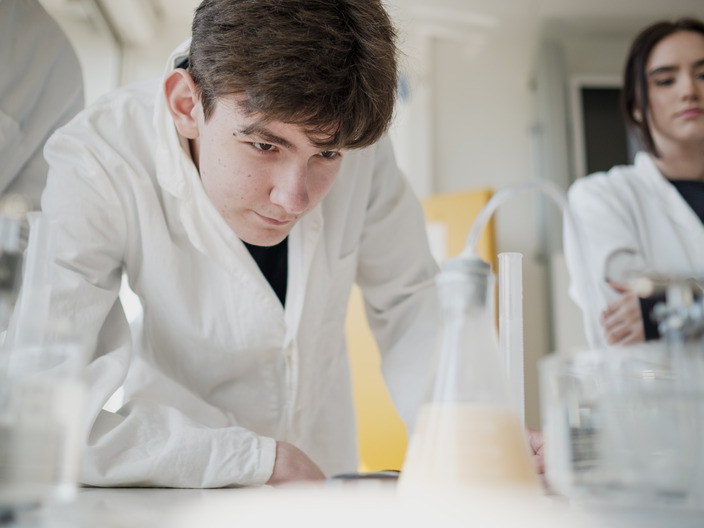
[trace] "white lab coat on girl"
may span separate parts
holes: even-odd
[[[704,225],[673,185],[663,177],[647,153],[641,152],[636,155],[634,165],[613,167],[608,173],[599,173],[577,180],[571,187],[568,195],[570,208],[582,232],[585,245],[582,257],[573,233],[566,229],[564,242],[566,263],[571,277],[570,294],[584,313],[586,325],[595,324],[606,305],[620,295],[607,285],[607,279],[624,282],[638,273],[653,273],[678,276],[704,276]],[[580,288],[577,281],[583,281],[585,287]],[[585,299],[585,290],[591,297]]]
[[[364,292],[371,325],[383,355],[383,371],[395,404],[409,426],[419,405],[435,337],[436,321],[435,263],[429,252],[421,206],[397,168],[388,138],[367,149],[346,153],[337,180],[326,198],[294,227],[289,237],[288,286],[285,310],[245,247],[207,198],[192,160],[182,147],[160,87],[154,82],[124,87],[98,101],[51,138],[45,152],[51,168],[41,207],[58,229],[51,309],[56,316],[70,315],[90,345],[89,400],[82,482],[92,485],[206,487],[264,484],[271,475],[275,457],[275,439],[291,442],[309,455],[327,475],[356,470],[357,458],[353,406],[344,338],[344,321],[350,285],[356,280]],[[130,331],[118,295],[123,270],[143,305],[143,320]],[[108,398],[124,383],[126,404],[115,414],[101,409]],[[187,54],[187,42],[170,57],[168,71]]]

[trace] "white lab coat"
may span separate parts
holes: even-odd
[[[83,106],[83,85],[80,65],[73,49],[58,25],[44,10],[36,0],[0,0],[0,131],[0,193],[22,194],[33,208],[38,208],[40,197],[46,181],[48,167],[42,153],[45,142],[55,129],[69,121]]]
[[[584,264],[572,232],[566,229],[564,242],[566,263],[571,276],[570,295],[584,312],[587,329],[597,321],[602,310],[620,295],[607,285],[606,280],[624,281],[640,273],[653,273],[688,277],[704,275],[704,225],[673,185],[663,177],[647,153],[639,152],[633,165],[613,167],[608,173],[598,173],[576,181],[571,187],[568,195],[570,208],[581,229],[585,243]],[[586,280],[582,289],[577,283],[581,277]]]
[[[289,237],[289,271],[285,310],[245,247],[208,200],[190,156],[182,148],[158,84],[143,83],[120,89],[92,105],[50,139],[45,152],[51,168],[41,208],[57,226],[57,255],[51,309],[56,316],[71,314],[90,347],[88,416],[83,483],[105,486],[128,485],[199,487],[263,484],[270,478],[275,458],[275,439],[289,441],[307,453],[328,475],[357,470],[356,433],[343,330],[350,285],[356,280],[364,293],[371,325],[383,355],[383,371],[394,402],[410,427],[421,398],[436,332],[435,263],[429,252],[421,206],[397,168],[388,138],[367,149],[345,153],[337,180],[324,200],[295,226]],[[117,294],[123,269],[143,305],[143,321],[130,332]],[[101,410],[107,399],[124,383],[126,403],[117,414]],[[170,58],[168,70],[186,54],[187,42]]]

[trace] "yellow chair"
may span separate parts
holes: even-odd
[[[380,371],[380,359],[377,347],[367,324],[360,290],[355,286],[350,296],[346,325],[349,359],[352,373],[353,393],[357,420],[360,463],[359,472],[390,470],[400,470],[403,464],[407,443],[407,434],[405,426],[392,404]],[[447,257],[457,256],[464,247],[469,230],[474,219],[493,194],[489,188],[462,192],[432,196],[422,201],[426,220],[429,224],[442,225],[446,234]],[[496,261],[493,221],[490,221],[480,236],[477,248],[480,254],[495,267]]]

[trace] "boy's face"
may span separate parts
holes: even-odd
[[[238,96],[227,96],[219,100],[209,120],[205,123],[200,102],[194,109],[199,131],[198,137],[192,141],[193,158],[198,168],[205,191],[218,211],[233,231],[245,242],[260,246],[272,246],[282,241],[300,218],[317,205],[329,191],[339,170],[343,153],[336,151],[322,151],[312,143],[301,126],[279,122],[266,122],[252,130],[246,130],[258,121],[258,116],[247,116],[236,103]]]

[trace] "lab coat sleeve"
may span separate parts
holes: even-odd
[[[385,137],[379,145],[365,221],[361,238],[357,282],[363,293],[368,322],[377,342],[382,359],[382,372],[393,402],[410,432],[415,416],[424,396],[437,336],[439,313],[435,276],[438,270],[436,262],[430,253],[422,208],[406,179],[398,169],[389,140]]]
[[[71,316],[90,352],[87,370],[88,392],[85,421],[82,483],[90,485],[107,486],[215,487],[264,484],[272,474],[275,456],[275,439],[260,436],[235,424],[221,427],[207,427],[172,407],[145,400],[130,401],[115,414],[102,410],[105,403],[125,380],[130,364],[134,360],[130,332],[118,295],[121,281],[123,257],[127,240],[127,202],[116,182],[129,176],[129,163],[123,160],[84,123],[68,132],[56,133],[48,143],[45,153],[50,166],[47,188],[42,198],[43,212],[56,226],[56,253],[50,312],[57,317]]]
[[[565,217],[564,242],[565,260],[571,280],[569,294],[583,312],[586,334],[590,345],[596,346],[605,342],[602,328],[599,322],[601,312],[620,295],[608,285],[608,281],[627,281],[631,275],[646,270],[646,264],[638,243],[638,227],[628,205],[628,199],[623,190],[609,181],[610,174],[597,174],[579,180],[572,185],[568,194],[569,209],[575,225],[570,225],[569,219]]]

